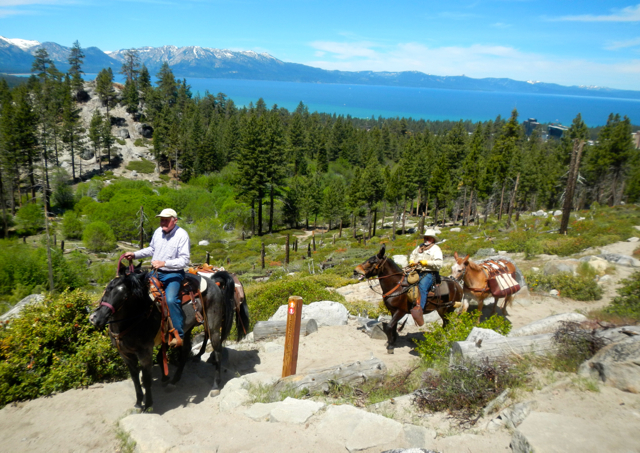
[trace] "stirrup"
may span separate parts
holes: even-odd
[[[169,342],[168,345],[173,348],[177,347],[181,347],[183,345],[183,341],[180,337],[178,333],[175,328],[174,328],[169,331],[169,334],[173,336]]]

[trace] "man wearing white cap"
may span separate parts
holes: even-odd
[[[436,244],[437,240],[436,231],[430,228],[425,231],[424,236],[424,243],[419,245],[411,254],[409,260],[409,264],[415,267],[421,277],[418,285],[420,294],[420,304],[423,311],[426,304],[428,292],[435,282],[435,275],[443,265],[443,255],[440,247]]]
[[[160,226],[155,232],[148,247],[138,251],[125,253],[124,257],[129,260],[143,258],[152,257],[151,266],[158,271],[158,278],[163,284],[172,322],[180,337],[184,338],[183,325],[184,316],[178,296],[181,283],[185,275],[184,268],[190,264],[190,240],[187,232],[175,224],[178,218],[175,209],[165,209],[155,217],[160,217]],[[180,346],[179,341],[174,337],[168,345],[172,346]]]

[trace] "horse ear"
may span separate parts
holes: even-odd
[[[128,267],[127,267],[121,263],[120,264],[118,268],[118,276],[122,276],[126,275],[127,271],[128,271]]]
[[[469,258],[470,256],[471,255],[467,254],[463,261],[463,262],[466,266],[469,262]]]
[[[454,252],[454,257],[456,260],[456,262],[459,258],[457,252],[458,251]]]
[[[141,259],[139,263],[136,267],[135,265],[135,270],[140,270],[142,266],[143,261]]]
[[[377,256],[380,260],[381,259],[384,257],[386,251],[385,246],[385,244],[382,244],[381,248]]]

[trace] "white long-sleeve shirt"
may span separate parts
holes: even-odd
[[[419,270],[433,271],[437,271],[443,266],[443,255],[440,247],[435,244],[425,251],[421,253],[420,250],[423,244],[421,244],[410,254],[409,263],[413,262],[416,263]],[[419,263],[422,259],[427,261],[427,266],[423,266]]]
[[[188,233],[183,229],[176,225],[173,230],[167,234],[163,233],[161,226],[155,232],[148,247],[135,252],[134,257],[135,259],[151,257],[153,261],[164,261],[166,265],[159,270],[167,272],[182,270],[190,264],[190,241]]]

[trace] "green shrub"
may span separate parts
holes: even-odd
[[[79,215],[90,215],[98,203],[92,198],[88,196],[84,196],[75,204],[74,209]]]
[[[448,315],[449,323],[446,329],[434,322],[424,334],[424,340],[418,340],[416,350],[424,361],[430,364],[441,360],[445,358],[449,352],[451,342],[463,341],[467,338],[473,327],[480,327],[493,330],[503,335],[508,334],[511,329],[511,325],[509,321],[501,316],[495,315],[479,324],[478,323],[481,313],[476,311],[471,313],[453,314]]]
[[[139,147],[146,147],[148,146],[148,142],[146,140],[141,138],[137,138],[134,142],[134,146]]]
[[[10,328],[0,328],[0,407],[14,401],[31,399],[56,392],[60,392],[73,388],[87,386],[97,382],[103,382],[124,379],[127,374],[126,368],[112,345],[106,332],[97,332],[88,320],[87,309],[92,303],[92,297],[82,291],[64,292],[55,298],[47,298],[43,303],[26,306],[19,317],[10,322]]]
[[[337,293],[330,291],[325,288],[324,281],[316,276],[288,276],[281,279],[267,282],[263,284],[254,284],[245,286],[246,293],[251,315],[251,330],[257,321],[266,321],[274,314],[281,305],[286,305],[290,296],[299,296],[303,298],[304,304],[325,300],[330,300],[338,302],[344,302],[344,297]]]
[[[74,199],[73,191],[71,187],[68,183],[70,176],[65,170],[58,168],[52,175],[52,181],[51,181],[53,189],[52,198],[53,203],[59,208],[64,209],[73,207]]]
[[[42,206],[40,204],[32,203],[28,203],[18,210],[15,217],[18,224],[18,234],[23,235],[31,235],[36,233],[44,227],[44,214]]]
[[[614,298],[610,306],[605,309],[606,312],[617,315],[631,318],[635,320],[640,320],[640,272],[636,272],[627,279],[622,280],[622,286],[617,290],[618,296]]]
[[[117,137],[116,142],[122,146],[125,146],[126,145],[126,141],[123,139],[118,138]]]
[[[98,221],[89,224],[85,229],[83,235],[83,243],[88,249],[97,252],[103,251],[105,252],[113,250],[116,246],[116,240],[113,232],[109,225],[104,222]]]
[[[103,182],[99,177],[94,177],[89,181],[80,183],[76,186],[76,190],[74,195],[77,202],[85,197],[96,198],[101,190],[104,186]]]
[[[127,164],[126,169],[131,171],[135,171],[139,173],[148,174],[155,172],[156,165],[151,161],[144,159],[139,160],[141,161],[131,161]]]
[[[540,272],[525,272],[524,276],[529,288],[534,291],[540,291],[547,292],[553,289],[559,290],[560,296],[582,301],[600,300],[604,292],[591,275],[584,276],[582,275],[575,276],[569,273],[562,273],[551,275],[545,275]]]
[[[82,237],[83,225],[76,212],[72,211],[66,211],[63,217],[62,228],[62,232],[65,238],[70,239],[78,239]]]

